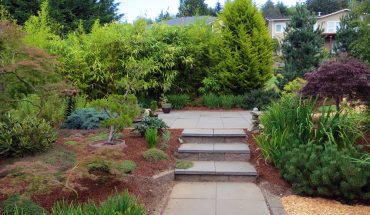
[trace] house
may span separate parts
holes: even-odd
[[[330,51],[332,52],[335,39],[336,33],[338,29],[340,26],[340,21],[341,17],[342,17],[349,13],[350,9],[344,9],[333,13],[321,16],[320,13],[317,17],[317,22],[314,27],[315,28],[320,27],[324,30],[322,34],[325,38],[325,48]],[[290,19],[286,18],[281,18],[283,19],[267,19],[269,31],[272,38],[277,38],[280,42],[284,37],[284,32],[287,25]]]

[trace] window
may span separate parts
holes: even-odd
[[[280,24],[275,24],[275,32],[278,33],[283,33],[286,27],[286,23],[278,23]]]
[[[338,21],[328,21],[327,23],[327,27],[326,32],[329,33],[336,33],[337,31],[340,27],[340,22]]]

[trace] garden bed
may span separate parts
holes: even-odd
[[[102,141],[106,136],[106,130],[83,131],[75,130],[60,130],[58,139],[55,148],[47,152],[37,156],[18,159],[2,159],[0,164],[1,170],[7,165],[15,165],[18,161],[28,165],[34,165],[36,161],[46,163],[51,170],[59,170],[55,175],[62,175],[66,178],[53,187],[44,187],[44,192],[37,192],[37,190],[25,190],[27,183],[14,183],[14,177],[7,181],[5,177],[0,177],[0,187],[11,186],[12,189],[8,189],[6,193],[0,190],[0,202],[2,202],[16,190],[32,199],[36,203],[50,211],[54,203],[61,200],[72,201],[76,201],[83,203],[91,200],[98,202],[105,200],[108,196],[128,190],[129,193],[136,195],[140,203],[143,203],[149,214],[153,214],[163,197],[163,194],[172,186],[172,182],[165,183],[152,179],[152,176],[170,169],[174,169],[176,163],[174,153],[180,145],[177,138],[181,135],[182,129],[171,129],[172,136],[165,151],[169,159],[153,163],[147,162],[143,157],[142,153],[148,149],[145,138],[137,135],[128,130],[123,131],[123,137],[126,143],[125,147],[110,149],[104,149],[104,147],[97,149],[93,149],[88,145],[93,142]],[[85,160],[85,158],[95,156],[108,157],[116,161],[130,160],[135,162],[136,168],[133,172],[118,178],[104,172],[96,172],[92,173],[99,179],[97,180],[86,177],[76,177],[79,175],[72,170]],[[33,175],[42,174],[34,170]],[[73,187],[74,192],[67,187]],[[70,181],[66,187],[66,181]],[[22,181],[18,177],[17,181]],[[25,186],[25,187],[17,187],[15,186]]]

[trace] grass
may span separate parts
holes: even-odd
[[[337,111],[336,107],[335,105],[332,105],[328,106],[322,106],[318,108],[318,111],[321,112],[325,112],[325,113],[329,112],[333,112]]]
[[[63,144],[67,146],[72,146],[77,144],[79,142],[75,141],[68,141]]]
[[[176,160],[176,168],[179,169],[188,169],[192,167],[193,167],[193,162],[189,161],[178,160],[177,162]]]

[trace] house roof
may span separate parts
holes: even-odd
[[[211,24],[216,18],[217,17],[207,16],[195,16],[191,17],[182,17],[169,20],[163,21],[161,22],[171,26],[188,25],[192,24],[198,21],[199,20],[205,20],[206,22],[206,24]]]
[[[324,18],[340,13],[348,11],[350,11],[350,9],[344,9],[337,11],[326,15],[318,16],[317,15],[317,19],[321,19]],[[267,19],[265,20],[272,21],[288,21],[291,19],[289,18],[279,18],[277,19]]]

